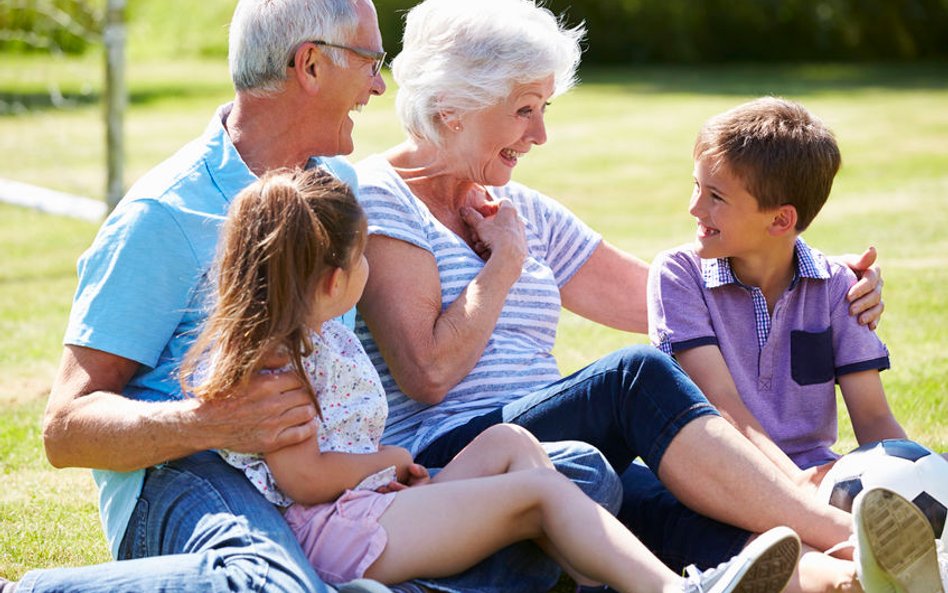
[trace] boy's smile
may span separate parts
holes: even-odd
[[[770,235],[768,229],[774,217],[774,212],[759,209],[757,200],[745,189],[743,182],[724,165],[716,166],[705,158],[695,162],[694,175],[694,189],[691,198],[689,211],[696,219],[696,250],[699,256],[706,259],[746,256],[764,248],[763,243]]]

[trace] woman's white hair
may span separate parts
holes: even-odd
[[[235,90],[267,95],[282,91],[287,75],[287,66],[295,51],[303,42],[317,40],[345,44],[359,26],[355,0],[240,0],[231,21],[229,36],[229,65]],[[345,65],[346,56],[334,48],[321,47],[337,65]]]
[[[576,74],[581,54],[580,42],[585,34],[583,25],[568,29],[551,11],[530,0],[425,0],[407,12],[402,50],[392,63],[392,73],[398,87],[396,110],[406,131],[414,138],[440,144],[445,127],[439,122],[442,115],[460,115],[495,105],[505,99],[517,84],[537,82],[553,74],[555,83],[554,96],[564,93],[576,83]]]

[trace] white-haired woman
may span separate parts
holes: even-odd
[[[360,307],[358,330],[387,390],[390,408],[385,442],[408,447],[423,465],[441,466],[486,427],[505,421],[526,427],[542,441],[580,440],[598,447],[620,473],[640,456],[677,497],[694,510],[741,529],[697,517],[697,529],[681,526],[690,548],[659,551],[662,558],[679,563],[690,558],[706,565],[729,557],[755,533],[787,523],[812,545],[823,550],[850,537],[850,515],[816,502],[723,419],[671,359],[651,348],[631,347],[614,353],[563,379],[551,354],[561,306],[596,322],[637,333],[646,329],[646,263],[612,246],[557,202],[510,179],[520,157],[547,140],[543,114],[551,99],[574,85],[583,29],[566,27],[549,11],[528,0],[424,0],[407,14],[403,48],[391,67],[398,87],[397,111],[409,136],[404,142],[359,164],[360,198],[368,215],[370,236],[366,252],[372,270]],[[874,324],[881,313],[878,273],[873,269],[854,292],[863,321]],[[661,531],[678,523],[680,508],[662,523],[653,541],[669,541]]]

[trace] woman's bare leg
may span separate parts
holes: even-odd
[[[718,416],[702,416],[684,426],[671,442],[663,457],[657,474],[663,483],[685,504],[701,514],[759,533],[778,525],[786,525],[797,532],[803,541],[818,549],[827,549],[848,539],[852,532],[852,515],[827,504],[820,503],[787,477],[725,419]]]
[[[645,593],[680,590],[681,580],[656,558],[610,514],[592,501],[567,479],[550,469],[532,469],[495,476],[437,483],[398,492],[393,503],[380,519],[389,539],[383,555],[366,571],[366,576],[389,584],[420,577],[436,577],[458,573],[503,547],[517,541],[546,537],[559,554],[581,573],[625,593],[638,592]]]

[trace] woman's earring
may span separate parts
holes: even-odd
[[[460,131],[461,129],[461,128],[460,124],[456,124],[453,129],[456,131]]]

